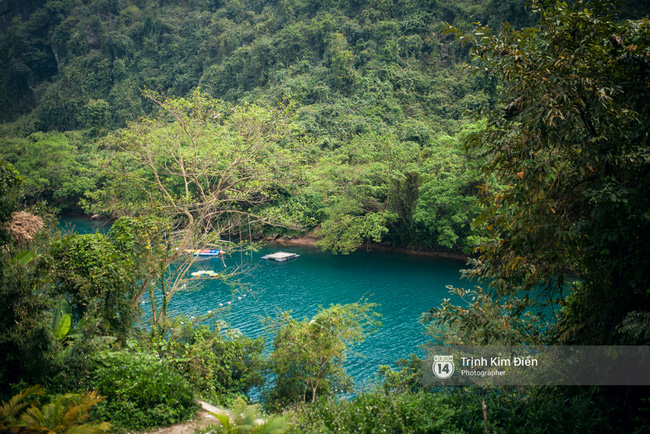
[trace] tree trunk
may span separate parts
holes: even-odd
[[[485,434],[489,434],[488,423],[487,412],[487,408],[486,404],[485,399],[486,398],[482,397],[482,408],[484,423],[484,430]]]

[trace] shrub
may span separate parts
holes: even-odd
[[[190,385],[180,374],[161,361],[158,357],[146,353],[114,352],[106,351],[98,354],[96,361],[98,364],[93,373],[94,386],[108,399],[95,407],[94,413],[95,417],[110,419],[115,426],[128,429],[141,430],[151,427],[169,425],[191,417],[197,408]]]
[[[197,326],[186,318],[178,317],[173,320],[172,327],[160,335],[156,334],[152,339],[151,346],[154,351],[185,378],[201,398],[220,405],[228,405],[238,397],[245,395],[252,388],[261,386],[265,383],[262,374],[262,351],[265,343],[261,338],[253,339],[243,336],[237,329],[227,329],[224,321],[216,321],[212,330],[208,325]]]
[[[481,405],[482,391],[478,389],[453,389],[434,392],[404,393],[388,393],[375,392],[360,395],[349,401],[336,401],[329,399],[322,399],[312,404],[299,407],[290,417],[291,432],[389,432],[414,433],[484,432],[484,423]],[[492,391],[485,395],[490,432],[526,433],[533,432],[611,432],[604,407],[599,405],[588,390],[537,389],[517,390]]]
[[[298,402],[308,402],[316,400],[320,396],[333,396],[337,389],[345,391],[351,390],[352,383],[343,366],[348,348],[365,339],[368,334],[374,332],[380,324],[376,318],[380,315],[372,311],[375,304],[363,302],[344,305],[332,305],[328,308],[319,308],[319,312],[310,320],[299,321],[291,317],[289,313],[285,313],[277,319],[275,325],[277,330],[273,345],[273,351],[270,356],[271,370],[275,377],[274,389],[267,390],[264,397],[266,407],[276,410]]]
[[[412,433],[443,432],[445,427],[449,429],[458,428],[450,423],[454,418],[454,414],[456,410],[441,402],[435,395],[419,394],[396,394],[369,393],[360,395],[349,401],[336,401],[328,399],[322,399],[311,405],[305,405],[299,408],[292,416],[291,432],[389,432]]]

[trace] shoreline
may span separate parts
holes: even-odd
[[[470,257],[462,253],[442,252],[412,249],[411,248],[383,246],[374,243],[370,245],[370,251],[374,250],[384,252],[390,252],[416,256],[422,256],[452,260],[466,263]],[[314,247],[314,244],[319,240],[308,235],[303,237],[291,238],[280,237],[276,238],[265,238],[261,240],[265,242],[277,244],[284,247],[293,246],[307,246]],[[357,251],[363,250],[363,247],[359,247]]]
[[[407,255],[417,256],[421,256],[451,260],[466,263],[470,257],[461,253],[433,251],[401,247],[392,247],[371,242],[369,251],[389,252]],[[293,238],[288,238],[281,236],[276,238],[268,237],[264,237],[257,240],[267,243],[273,243],[284,247],[295,246],[303,246],[314,247],[318,239],[308,234],[302,236]],[[108,222],[111,220],[101,218],[97,215],[89,216],[84,214],[64,213],[62,217],[83,218],[95,223]],[[365,250],[363,246],[360,246],[357,251]]]

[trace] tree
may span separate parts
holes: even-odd
[[[392,135],[380,136],[373,134],[367,134],[356,137],[348,144],[322,157],[317,165],[315,176],[310,188],[320,192],[324,197],[324,210],[325,218],[315,232],[318,247],[345,254],[354,250],[366,241],[380,242],[389,229],[390,225],[400,218],[409,220],[411,212],[409,198],[417,193],[417,172],[415,161],[419,152],[419,146],[415,143],[400,143]]]
[[[567,5],[561,2],[532,2],[531,7],[540,17],[537,29],[514,30],[505,24],[501,34],[495,35],[489,27],[479,25],[472,34],[464,34],[456,29],[448,29],[470,45],[475,56],[471,69],[497,77],[502,81],[504,99],[500,107],[483,110],[479,115],[487,120],[487,128],[468,142],[468,146],[481,152],[486,160],[482,171],[496,181],[484,186],[483,210],[476,222],[490,232],[492,241],[483,245],[481,259],[476,270],[500,294],[544,288],[547,295],[563,298],[568,275],[581,278],[566,300],[563,315],[555,331],[556,341],[605,344],[624,340],[615,330],[632,311],[649,311],[650,250],[650,167],[648,144],[650,125],[648,99],[650,92],[649,24],[648,19],[617,21],[612,3],[595,0]]]
[[[476,184],[481,184],[481,177],[478,170],[478,159],[469,157],[462,150],[458,139],[447,136],[438,138],[435,148],[428,150],[428,158],[423,162],[420,185],[417,191],[417,204],[413,212],[413,219],[419,238],[430,247],[461,250],[465,253],[470,254],[481,234],[470,224],[479,212]]]
[[[167,306],[174,293],[183,287],[179,283],[195,259],[190,255],[188,261],[179,261],[172,268],[167,261],[173,254],[171,243],[171,225],[166,219],[153,216],[137,217],[121,217],[113,223],[107,234],[73,234],[53,241],[48,251],[48,268],[52,281],[49,294],[63,297],[69,301],[75,322],[83,318],[96,320],[100,330],[106,333],[116,333],[121,337],[125,337],[139,312],[139,301],[146,292],[151,296],[152,324],[156,325],[167,316]],[[154,296],[156,290],[162,293],[161,303],[157,305]]]
[[[10,225],[19,207],[21,178],[12,165],[0,157],[0,386],[2,396],[9,391],[8,385],[18,379],[27,381],[40,380],[40,376],[47,372],[47,360],[50,356],[54,342],[49,323],[45,316],[45,312],[48,307],[48,301],[41,289],[45,284],[46,278],[39,273],[34,256],[26,247],[15,240]]]
[[[180,285],[168,284],[168,273],[179,278],[183,276],[193,261],[192,260],[177,264],[174,272],[169,271],[169,263],[165,261],[173,254],[171,250],[171,225],[169,221],[163,218],[152,216],[123,217],[114,222],[108,234],[108,238],[124,265],[130,278],[129,282],[132,288],[128,293],[128,303],[131,310],[136,311],[141,297],[147,290],[150,296],[152,313],[152,324],[156,325],[162,319],[166,317],[168,303],[175,291],[180,289]],[[154,293],[159,288],[162,294],[162,302],[158,309],[155,302]]]
[[[122,336],[127,333],[134,319],[134,312],[131,307],[131,301],[139,289],[139,278],[141,273],[133,267],[131,257],[118,251],[110,238],[102,234],[90,234],[82,235],[74,234],[54,241],[49,249],[48,262],[48,270],[52,283],[49,293],[54,297],[64,297],[70,304],[73,324],[84,318],[97,321],[101,333],[111,334],[116,333]]]
[[[104,162],[106,178],[103,188],[91,194],[87,207],[91,211],[106,213],[112,216],[157,216],[173,223],[172,229],[177,230],[173,249],[161,258],[161,263],[144,282],[151,282],[185,253],[186,249],[218,244],[226,236],[237,232],[244,221],[248,224],[266,224],[279,222],[268,217],[265,207],[280,193],[291,189],[301,183],[301,175],[297,169],[301,157],[300,141],[293,139],[290,122],[283,112],[251,105],[231,107],[196,90],[189,98],[163,98],[150,91],[144,95],[159,107],[158,115],[132,124],[126,129],[110,136],[103,145],[111,152],[109,158]],[[188,267],[176,267],[178,273],[171,277],[165,301],[183,284],[180,278]],[[144,284],[132,299],[132,306],[136,305],[149,286]]]
[[[50,133],[35,132],[24,139],[20,138],[13,138],[3,139],[0,144],[6,157],[22,175],[23,183],[21,193],[27,203],[45,202],[49,206],[58,210],[65,209],[76,209],[78,201],[86,190],[90,190],[95,186],[89,169],[80,162],[80,153],[77,147],[79,138],[72,134]]]
[[[275,386],[267,395],[267,400],[271,406],[281,407],[298,402],[312,402],[320,396],[332,396],[336,390],[344,391],[350,388],[351,379],[345,372],[343,365],[348,347],[364,340],[367,335],[375,330],[380,324],[376,318],[380,315],[372,310],[374,303],[353,303],[345,305],[333,305],[326,309],[322,309],[310,320],[297,321],[289,313],[285,313],[275,321],[278,328],[273,345],[273,351],[270,357],[271,370],[276,376]]]
[[[22,182],[20,176],[13,166],[3,158],[0,161],[0,242],[2,246],[9,242],[11,238],[11,234],[7,224],[11,219],[11,214],[17,209],[19,194],[19,187]]]

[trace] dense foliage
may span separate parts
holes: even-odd
[[[457,136],[463,127],[462,112],[494,101],[496,84],[464,74],[458,62],[465,54],[464,49],[436,31],[445,20],[464,26],[478,19],[488,19],[496,9],[501,17],[521,24],[531,22],[531,15],[518,5],[496,0],[480,7],[465,1],[443,6],[414,0],[387,4],[335,2],[313,4],[306,2],[191,2],[179,5],[145,1],[115,3],[63,1],[35,2],[28,18],[15,20],[0,38],[2,61],[11,67],[2,72],[0,111],[6,120],[0,146],[25,177],[25,200],[45,202],[60,209],[76,210],[83,192],[94,192],[108,184],[98,174],[111,145],[96,147],[92,140],[152,112],[163,99],[142,97],[145,88],[175,97],[187,97],[197,89],[236,106],[250,102],[263,106],[290,106],[294,141],[301,137],[313,145],[303,166],[314,167],[306,189],[285,191],[275,204],[310,232],[318,226],[323,248],[346,253],[369,241],[411,247],[469,252],[477,233],[468,225],[477,212],[475,197],[480,176],[462,154]],[[257,227],[258,235],[299,234],[282,225],[274,231]],[[115,212],[109,208],[86,202],[86,211]],[[52,167],[37,165],[43,152],[49,152]],[[50,130],[77,132],[61,134]]]
[[[151,108],[139,95],[140,89],[148,88],[182,97],[199,84],[213,95],[231,100],[264,98],[281,99],[287,95],[297,98],[302,106],[312,106],[304,120],[336,112],[333,102],[352,111],[337,115],[361,127],[375,122],[400,123],[410,115],[405,110],[422,115],[436,114],[441,120],[450,118],[444,108],[452,106],[457,119],[464,106],[449,105],[453,92],[460,98],[467,97],[466,105],[476,105],[478,98],[468,95],[471,83],[445,88],[459,78],[457,68],[439,72],[441,80],[432,80],[430,72],[423,69],[449,60],[454,55],[444,39],[432,34],[440,23],[447,21],[466,23],[486,17],[489,10],[464,2],[444,6],[414,1],[379,4],[371,2],[289,2],[241,1],[222,3],[194,1],[180,5],[146,1],[128,1],[119,3],[62,1],[45,2],[25,20],[16,20],[2,38],[3,64],[11,65],[3,75],[3,115],[10,116],[25,111],[38,100],[37,115],[44,129],[70,130],[98,126],[120,126]],[[527,21],[527,14],[519,5],[499,18]],[[350,137],[359,132],[353,128],[342,135]],[[329,129],[316,122],[316,129]]]
[[[167,425],[184,420],[193,415],[197,407],[190,384],[176,371],[155,355],[143,353],[132,354],[125,352],[102,352],[96,355],[98,365],[93,374],[92,385],[106,395],[106,400],[93,407],[94,415],[101,419],[110,419],[114,425],[125,428],[139,430],[162,425]]]
[[[447,303],[432,309],[426,318],[435,322],[437,336],[447,342],[525,344],[532,343],[606,345],[625,344],[646,345],[650,304],[648,252],[650,248],[650,204],[648,200],[650,165],[648,142],[650,120],[646,102],[650,91],[649,20],[620,20],[611,2],[595,1],[574,4],[531,2],[532,8],[541,16],[537,28],[518,30],[507,26],[498,34],[489,27],[478,25],[471,34],[449,26],[448,30],[470,44],[475,55],[471,67],[477,75],[487,73],[503,82],[502,99],[494,108],[485,108],[476,115],[487,120],[486,127],[467,141],[467,147],[484,155],[482,170],[487,181],[482,187],[482,210],[475,222],[490,234],[471,273],[481,279],[490,289],[457,293],[474,297],[468,309]],[[611,388],[599,392],[619,410],[620,423],[627,430],[639,427],[648,393],[640,388]]]
[[[227,405],[237,398],[245,396],[254,388],[263,386],[265,381],[263,376],[264,362],[262,355],[264,342],[262,338],[254,339],[243,336],[239,330],[228,328],[223,320],[216,321],[212,326],[195,324],[187,318],[175,318],[164,332],[152,338],[149,345],[154,352],[169,365],[176,369],[192,386],[192,390],[203,398],[216,404]]]
[[[570,8],[560,2],[543,8],[534,1],[533,7],[540,15],[539,28],[520,31],[509,28],[495,36],[489,27],[478,27],[473,34],[460,36],[474,45],[476,72],[498,75],[504,82],[502,106],[481,111],[481,116],[487,118],[487,128],[468,142],[469,146],[482,151],[485,157],[483,171],[495,176],[495,182],[484,186],[483,210],[477,221],[489,231],[491,241],[484,244],[478,272],[503,294],[544,286],[549,296],[564,298],[562,291],[568,276],[580,277],[566,303],[564,314],[555,332],[557,341],[590,344],[632,343],[643,344],[617,332],[622,322],[632,311],[650,311],[650,264],[646,252],[650,251],[650,204],[647,192],[650,188],[650,164],[648,143],[650,116],[646,102],[650,95],[649,24],[647,20],[617,22],[610,2],[592,1],[589,8]]]
[[[346,305],[333,305],[328,308],[323,308],[310,320],[297,321],[287,312],[275,321],[277,330],[273,345],[273,351],[269,359],[271,371],[274,375],[274,386],[264,397],[268,408],[276,410],[301,402],[311,402],[322,396],[335,396],[337,392],[351,392],[353,383],[343,367],[347,349],[362,340],[378,327],[377,313],[372,312],[373,304],[367,303],[354,303]]]
[[[20,433],[47,432],[66,433],[70,432],[101,433],[108,431],[111,427],[109,423],[104,422],[98,423],[86,423],[89,416],[89,409],[105,397],[98,396],[97,391],[80,394],[67,394],[59,396],[52,402],[42,405],[35,399],[35,395],[40,395],[44,393],[43,389],[39,386],[33,386],[14,396],[7,402],[3,402],[0,408],[0,428],[1,432]]]
[[[15,241],[10,226],[13,213],[18,210],[21,178],[11,164],[7,163],[4,159],[0,159],[0,215],[0,352],[2,359],[0,366],[0,380],[7,385],[20,379],[35,383],[39,381],[39,377],[47,373],[50,351],[54,343],[48,322],[41,313],[50,306],[50,300],[39,290],[46,278],[38,272],[36,261],[32,260],[33,254]],[[3,398],[8,398],[5,391],[3,386]],[[33,245],[31,249],[36,250],[38,245]]]
[[[376,392],[363,394],[350,401],[337,401],[322,399],[312,405],[300,407],[292,417],[289,432],[388,432],[415,433],[484,432],[484,422],[481,407],[481,390],[461,390],[441,391],[437,393],[419,393],[385,394]],[[603,411],[600,415],[593,414],[597,403],[586,394],[571,397],[541,393],[534,391],[494,393],[485,396],[489,423],[489,432],[523,433],[538,432],[608,432],[612,430]]]
[[[239,398],[234,404],[230,411],[230,415],[226,413],[211,413],[218,421],[218,423],[210,425],[202,429],[194,431],[197,433],[209,433],[213,432],[222,433],[238,433],[281,434],[287,432],[287,425],[284,417],[277,415],[266,415],[262,414],[259,408],[259,404],[247,404],[243,399]]]
[[[25,175],[22,194],[28,203],[43,202],[55,210],[78,210],[77,203],[86,191],[92,190],[95,186],[95,182],[89,160],[91,150],[84,146],[84,138],[78,133],[49,133],[35,132],[24,138],[18,137],[6,139],[3,144],[3,154],[8,161],[12,163],[19,172]]]

